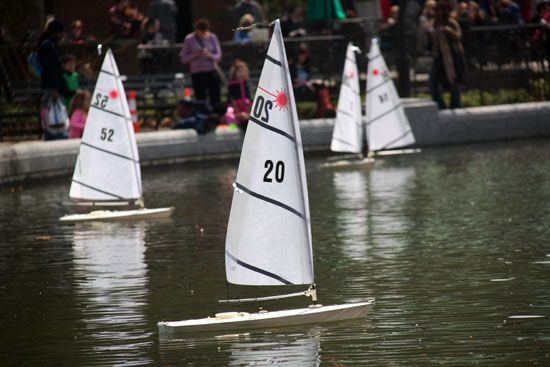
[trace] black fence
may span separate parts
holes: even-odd
[[[550,54],[548,32],[539,26],[529,25],[525,26],[490,26],[465,29],[463,34],[469,77],[465,88],[479,90],[480,94],[500,89],[524,89],[536,100],[550,100]],[[184,88],[191,85],[187,67],[178,60],[182,44],[138,46],[134,41],[124,41],[103,45],[103,49],[110,47],[115,54],[121,73],[126,75],[125,88],[136,91],[142,121],[153,121],[152,126],[157,126],[162,118],[170,116],[176,100],[181,97]],[[355,22],[331,22],[331,35],[285,39],[287,56],[292,59],[300,47],[307,47],[311,54],[313,78],[322,78],[332,87],[333,97],[337,95],[347,44],[351,39],[361,48],[362,53],[358,55],[358,65],[360,70],[366,71],[367,61],[366,55],[371,37],[379,33],[378,24],[370,18]],[[15,93],[14,98],[8,102],[5,94],[0,94],[0,140],[3,135],[39,135],[37,104],[40,94],[39,81],[30,75],[26,59],[32,48],[17,46],[0,46],[0,60]],[[223,59],[220,65],[227,75],[232,62],[238,58],[247,62],[251,72],[252,86],[258,77],[265,58],[268,42],[241,43],[222,42]],[[81,46],[63,46],[63,52],[73,53],[77,57],[82,86],[92,89],[103,56],[99,55],[95,43]],[[411,63],[411,81],[412,95],[428,92],[428,74],[431,63],[431,54],[428,49],[408,53]],[[390,69],[394,69],[395,60],[404,55],[392,47],[393,41],[387,32],[382,32],[382,51]]]

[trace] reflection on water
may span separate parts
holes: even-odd
[[[257,331],[252,333],[232,334],[216,336],[189,336],[179,339],[170,339],[162,338],[160,342],[161,360],[173,360],[179,351],[186,350],[185,363],[189,365],[207,365],[216,359],[216,365],[233,366],[261,366],[276,365],[314,367],[321,365],[321,338],[326,329],[313,326],[305,328],[308,332],[295,328],[277,329],[266,332]],[[205,354],[211,357],[208,361],[204,359]]]
[[[382,166],[376,169],[351,171],[347,170],[333,172],[333,183],[335,191],[335,216],[338,227],[337,235],[342,243],[342,253],[354,260],[366,260],[368,247],[372,249],[372,256],[389,257],[394,256],[404,244],[404,239],[409,229],[408,223],[410,222],[404,212],[404,207],[408,197],[408,191],[415,175],[415,167],[393,168],[386,168]]]
[[[231,353],[228,365],[233,366],[256,365],[260,364],[264,365],[283,364],[295,366],[320,366],[320,353],[319,336],[288,333],[290,334],[275,334],[268,338],[266,338],[260,342],[253,339],[248,341],[244,340],[236,343],[232,343],[228,350]]]
[[[228,310],[216,302],[225,296],[224,246],[236,161],[202,163],[143,169],[145,200],[153,207],[176,206],[176,211],[170,221],[87,225],[61,225],[57,219],[67,211],[61,203],[66,200],[71,179],[48,180],[22,185],[21,190],[0,189],[0,349],[3,365],[174,365],[207,366],[249,365],[332,366],[478,365],[489,366],[550,365],[550,289],[548,282],[550,263],[550,141],[539,140],[512,143],[436,149],[405,157],[392,157],[371,168],[336,171],[316,169],[323,158],[307,158],[316,282],[322,304],[331,304],[376,297],[377,305],[366,319],[347,323],[272,330],[222,338],[202,334],[168,341],[159,339],[156,321],[197,318]],[[266,304],[237,307],[243,311],[256,311],[259,306],[272,310],[304,306],[305,299],[288,299]],[[256,296],[263,291],[248,286],[243,295]]]
[[[369,244],[372,249],[372,255],[376,258],[394,258],[401,250],[406,243],[407,237],[412,229],[411,220],[406,214],[405,207],[409,198],[415,174],[415,167],[410,167],[388,168],[382,167],[382,168],[370,171],[369,178],[368,197],[370,198],[369,205],[369,213],[368,224],[370,228]]]
[[[366,260],[367,238],[367,229],[368,197],[366,194],[366,171],[347,171],[334,171],[333,182],[335,190],[336,207],[337,211],[336,219],[338,227],[338,231],[337,235],[342,243],[342,253],[354,260]]]
[[[84,354],[92,354],[94,359],[108,358],[109,363],[115,363],[148,364],[152,362],[145,353],[136,353],[135,351],[151,345],[151,331],[147,330],[145,316],[145,306],[147,290],[147,267],[144,261],[145,245],[145,224],[140,222],[135,224],[119,223],[106,223],[80,224],[75,226],[73,244],[74,276],[78,279],[77,296],[81,307],[82,317],[81,321],[86,332],[84,336]]]

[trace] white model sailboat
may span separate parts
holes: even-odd
[[[358,49],[350,42],[347,47],[344,69],[342,77],[342,81],[336,113],[336,117],[330,149],[334,152],[340,152],[360,154],[363,149],[363,118],[362,118],[358,71],[355,53]]]
[[[411,145],[415,143],[415,139],[409,122],[407,118],[394,84],[389,75],[389,72],[379,47],[379,42],[378,38],[372,38],[371,45],[368,56],[369,61],[367,71],[366,98],[366,133],[369,151],[373,152],[377,155],[381,155],[381,151],[399,148]],[[404,153],[409,151],[401,150],[400,153]]]
[[[369,151],[368,158],[362,158],[363,146],[363,119],[361,109],[358,72],[355,53],[358,48],[349,43],[347,49],[338,104],[330,149],[334,152],[350,153],[359,155],[358,159],[346,161],[340,160],[348,156],[336,157],[337,162],[327,164],[324,166],[354,165],[372,163],[374,155],[380,155],[389,154],[385,150],[406,146],[416,143],[393,82],[389,76],[388,70],[378,45],[378,39],[374,38],[372,41],[369,56],[366,97],[366,133]],[[399,153],[409,152],[400,149]]]
[[[310,222],[307,187],[301,139],[293,93],[279,21],[277,20],[259,81],[242,150],[228,225],[225,250],[226,281],[233,284],[257,286],[290,285],[309,285],[309,290],[290,294],[250,299],[228,300],[224,302],[258,301],[298,296],[307,296],[312,298],[314,305],[306,308],[270,312],[262,311],[258,313],[226,312],[202,319],[158,323],[159,331],[164,334],[177,332],[224,331],[285,326],[345,320],[366,316],[374,304],[374,299],[369,299],[364,302],[327,306],[317,305],[314,279]]]
[[[70,198],[80,205],[101,206],[138,204],[141,208],[133,210],[97,210],[84,214],[65,215],[59,219],[64,222],[74,222],[100,220],[122,220],[145,219],[169,217],[174,208],[145,209],[143,203],[140,167],[136,140],[132,124],[127,100],[117,66],[110,48],[106,54],[96,83],[88,116],[80,146],[70,189]]]

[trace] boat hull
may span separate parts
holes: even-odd
[[[400,155],[411,154],[420,153],[422,149],[416,148],[411,148],[407,149],[394,149],[390,150],[378,151],[376,152],[376,156],[383,156]]]
[[[111,211],[109,210],[98,210],[83,214],[75,214],[63,216],[59,220],[65,223],[73,223],[95,221],[127,221],[153,219],[162,219],[170,217],[174,210],[173,206],[167,208],[145,209],[147,208],[132,210]]]
[[[277,311],[254,313],[235,313],[234,317],[209,317],[201,319],[197,319],[178,321],[160,322],[157,324],[161,335],[169,336],[173,334],[182,333],[208,332],[244,330],[283,327],[310,324],[315,324],[341,321],[366,317],[369,312],[374,306],[374,299],[370,299],[364,302],[325,306],[312,306],[305,308]]]
[[[343,159],[324,163],[319,167],[324,168],[337,168],[360,167],[364,167],[373,166],[376,162],[375,158],[370,158],[354,159]]]

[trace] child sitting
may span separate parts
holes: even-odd
[[[76,59],[74,55],[70,54],[66,54],[60,58],[60,62],[63,70],[62,77],[62,81],[60,84],[60,88],[59,92],[62,100],[67,110],[69,110],[71,99],[79,87],[78,74],[75,70],[76,68]]]
[[[81,138],[83,133],[87,117],[91,102],[91,95],[89,91],[82,89],[78,89],[75,94],[71,102],[69,112],[70,119],[69,126],[69,138],[72,139]]]
[[[229,101],[229,105],[225,115],[225,119],[228,124],[235,124],[243,131],[245,132],[249,117],[249,113],[252,103],[248,84],[249,74],[248,65],[243,61],[237,58],[230,70],[230,80],[227,86]]]

